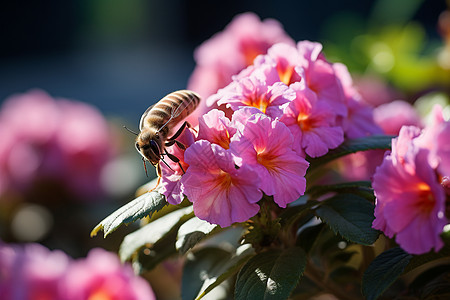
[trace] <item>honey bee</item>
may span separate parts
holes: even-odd
[[[157,168],[158,182],[156,186],[158,186],[161,176],[161,169],[159,163],[161,161],[171,169],[164,159],[164,156],[177,163],[184,173],[178,158],[174,155],[167,152],[166,148],[175,144],[182,149],[187,148],[182,143],[176,140],[181,134],[186,127],[191,127],[186,120],[173,135],[169,137],[176,125],[178,124],[196,109],[200,101],[200,96],[194,92],[189,90],[180,90],[171,93],[165,96],[154,105],[151,106],[145,111],[140,120],[139,127],[140,132],[137,136],[135,146],[138,152],[142,155],[144,164],[145,171],[147,172],[145,162],[148,161]]]

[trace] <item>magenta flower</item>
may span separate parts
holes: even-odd
[[[280,81],[287,85],[297,82],[301,81],[303,73],[301,69],[302,58],[299,54],[298,49],[294,46],[290,44],[278,43],[269,48],[266,55],[257,57],[255,60],[255,66],[260,67],[269,65],[274,67],[277,73],[278,77],[278,81]]]
[[[419,128],[412,127],[404,127],[400,130],[399,137],[393,140],[392,153],[386,156],[381,166],[377,168],[372,182],[376,197],[375,219],[373,223],[373,227],[382,231],[389,237],[396,235],[396,240],[403,249],[412,254],[420,254],[428,252],[433,248],[436,252],[444,245],[439,236],[447,222],[445,215],[445,204],[446,200],[445,191],[441,185],[434,168],[429,163],[430,150],[419,146],[421,137]]]
[[[342,177],[349,181],[371,180],[376,169],[382,163],[384,156],[385,150],[369,150],[367,151],[362,151],[350,154],[343,157],[338,160],[336,164],[338,171]]]
[[[319,43],[315,43],[308,41],[302,41],[297,44],[298,51],[300,55],[301,59],[300,67],[304,68],[304,72],[303,76],[307,87],[315,92],[319,101],[326,101],[335,113],[337,116],[347,117],[347,104],[343,88],[332,64],[326,60],[322,52],[322,45]]]
[[[444,177],[450,177],[450,122],[445,122],[437,131],[436,141],[435,156],[439,161],[438,168],[439,174]]]
[[[422,127],[422,123],[419,115],[412,105],[405,101],[397,100],[392,102],[381,105],[374,109],[374,119],[376,124],[381,127],[385,134],[394,135],[398,135],[401,127],[410,125],[420,127]]]
[[[199,218],[226,228],[235,222],[242,222],[247,220],[256,214],[259,210],[259,205],[255,204],[261,199],[262,194],[258,187],[258,173],[250,167],[246,165],[236,168],[234,159],[231,153],[217,145],[204,140],[200,140],[193,144],[186,150],[185,159],[190,166],[186,173],[181,180],[186,195],[193,204],[194,213]]]
[[[90,251],[85,259],[80,259],[72,263],[69,268],[67,274],[64,278],[63,282],[65,297],[63,298],[68,300],[83,299],[114,299],[139,300],[137,299],[147,300],[156,299],[155,295],[147,282],[134,274],[132,268],[128,265],[123,265],[115,254],[111,253],[99,248],[95,248]]]
[[[355,78],[355,87],[366,103],[370,104],[374,107],[377,107],[383,104],[391,102],[395,100],[404,98],[404,96],[398,91],[389,86],[384,80],[384,79],[373,74]]]
[[[434,168],[441,168],[440,165],[442,158],[445,166],[447,159],[438,154],[438,152],[444,153],[448,151],[448,146],[446,144],[449,138],[445,133],[445,128],[450,121],[445,121],[442,107],[439,105],[435,105],[432,110],[428,118],[429,121],[427,125],[424,129],[420,137],[416,139],[415,143],[418,147],[425,148],[430,150],[430,154],[428,158],[430,165]],[[443,134],[439,134],[443,130]],[[440,175],[446,175],[445,173]]]
[[[126,299],[130,300],[139,299],[155,299],[153,292],[147,282],[134,274],[129,265],[122,265],[117,256],[102,249],[97,248],[90,251],[88,257],[74,261],[64,253],[58,250],[51,251],[39,244],[11,245],[0,244],[0,294],[3,299],[28,299],[32,300],[51,299],[73,300],[84,299]]]
[[[56,101],[43,91],[34,90],[27,93],[13,96],[5,101],[0,112],[0,122],[2,134],[2,142],[0,148],[0,195],[12,191],[18,191],[22,194],[41,181],[51,182],[84,199],[97,198],[103,192],[100,182],[100,174],[104,165],[109,161],[115,148],[113,144],[108,124],[100,112],[90,105],[75,101],[63,100]]]
[[[260,110],[254,107],[243,107],[233,113],[231,121],[232,125],[240,131],[243,131],[247,123],[247,122],[253,115],[262,113],[260,111]]]
[[[232,81],[232,76],[237,74],[242,70],[253,63],[253,61],[258,55],[266,53],[268,48],[276,43],[281,42],[294,45],[294,41],[288,36],[278,21],[272,19],[268,19],[261,21],[259,17],[253,13],[244,13],[235,17],[225,29],[225,30],[216,34],[197,48],[194,53],[194,57],[197,64],[188,82],[187,88],[198,93],[205,99],[227,85]],[[209,110],[206,101],[202,101],[197,109],[192,115],[188,117],[188,121],[195,126],[197,125],[197,118]]]
[[[230,120],[226,117],[224,112],[216,109],[213,109],[201,117],[199,121],[198,140],[207,140],[210,142],[218,145],[225,149],[228,149],[231,137],[236,133],[236,128],[232,125]]]
[[[162,171],[162,178],[158,190],[161,194],[165,195],[167,201],[171,204],[176,205],[181,203],[184,198],[184,193],[183,186],[180,181],[181,178],[189,167],[189,166],[184,160],[184,156],[185,150],[181,149],[178,145],[175,144],[166,148],[169,153],[176,156],[180,160],[179,163],[173,161],[167,157],[164,158],[165,162],[170,166],[170,168],[162,161],[159,163]],[[194,136],[190,129],[186,128],[183,132],[177,139],[180,142],[185,146],[188,147],[194,143]]]
[[[63,167],[65,182],[71,190],[78,191],[87,196],[98,194],[102,189],[100,182],[100,177],[102,168],[113,154],[114,148],[112,144],[109,126],[100,112],[95,108],[85,103],[66,100],[60,100],[57,103],[61,120],[55,139],[61,152],[60,168]]]
[[[282,82],[276,82],[271,85],[267,84],[268,80],[266,75],[262,69],[257,69],[249,76],[234,82],[220,91],[217,96],[219,97],[217,104],[220,105],[224,104],[228,107],[235,111],[241,108],[248,106],[257,108],[260,112],[264,113],[273,118],[276,118],[281,116],[286,105],[295,98],[295,92]],[[274,69],[275,75],[276,77],[276,73]]]
[[[260,175],[259,187],[266,195],[273,195],[274,201],[281,207],[285,208],[287,204],[293,202],[300,196],[304,194],[306,186],[305,174],[309,165],[304,158],[292,150],[293,138],[288,128],[282,123],[276,120],[272,120],[268,117],[262,114],[257,114],[248,120],[243,130],[233,137],[230,147],[235,156],[239,166],[249,165]]]
[[[63,299],[63,291],[61,288],[61,280],[65,275],[68,269],[70,262],[69,257],[59,250],[51,251],[38,244],[28,244],[24,246],[0,244],[0,294],[2,299],[28,299],[32,300],[47,299]]]
[[[209,40],[205,42],[195,51],[194,55],[197,65],[188,83],[188,88],[198,92],[201,96],[205,98],[214,93],[219,89],[231,82],[231,76],[236,74],[249,65],[252,64],[254,59],[260,54],[265,54],[268,48],[279,41],[293,45],[294,42],[284,31],[281,24],[277,21],[272,19],[261,21],[258,16],[252,13],[245,13],[235,17],[223,32],[218,33]]]
[[[420,254],[428,252],[433,248],[438,252],[444,244],[440,238],[443,228],[447,223],[444,213],[445,209],[445,195],[444,190],[436,180],[434,170],[428,165],[427,160],[428,150],[421,149],[416,153],[414,162],[411,162],[414,167],[413,173],[400,165],[394,163],[391,156],[387,156],[374,175],[373,184],[376,197],[375,219],[372,227],[383,231],[387,236],[392,237],[395,233],[397,243],[406,251],[413,254]]]
[[[336,116],[333,111],[326,101],[318,101],[315,93],[306,88],[302,82],[294,83],[289,86],[296,91],[297,95],[296,99],[291,102],[287,107],[284,114],[280,119],[290,130],[294,137],[294,149],[299,153],[305,152],[312,157],[317,157],[326,154],[329,150],[334,148],[343,142],[344,138],[342,127],[335,125]]]
[[[382,129],[375,123],[373,115],[373,109],[363,99],[354,86],[351,76],[346,66],[336,62],[333,66],[336,73],[336,75],[339,79],[343,88],[347,103],[348,113],[347,117],[341,117],[342,127],[347,138],[358,138],[383,133]]]

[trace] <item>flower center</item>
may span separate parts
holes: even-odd
[[[265,114],[266,112],[266,110],[269,105],[269,99],[265,99],[267,98],[263,96],[265,95],[255,95],[246,103],[245,104],[256,108],[260,110],[261,112]]]
[[[232,179],[229,173],[228,173],[221,170],[220,171],[217,181],[220,188],[220,189],[227,190],[229,189],[232,184]]]
[[[430,188],[428,184],[422,183],[417,184],[419,200],[417,204],[417,205],[421,211],[425,214],[429,214],[433,209],[435,205],[435,200]]]
[[[289,85],[293,82],[291,82],[293,73],[294,73],[294,67],[292,66],[288,66],[284,67],[280,66],[277,66],[277,70],[280,78],[280,81],[287,85]]]
[[[220,146],[225,149],[229,149],[230,139],[230,135],[228,131],[228,130],[225,129],[225,136],[221,134],[222,135],[218,135],[214,140],[214,143],[219,145]]]
[[[98,289],[87,298],[90,300],[109,300],[112,298],[110,294],[104,289]]]
[[[297,118],[297,123],[302,131],[309,131],[313,126],[312,121],[313,120],[309,119],[309,115],[302,113],[300,113]]]
[[[276,156],[268,154],[268,153],[261,152],[260,154],[258,151],[257,158],[257,162],[263,166],[270,172],[272,173],[277,171],[277,167]]]

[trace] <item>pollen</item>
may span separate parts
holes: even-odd
[[[281,82],[286,83],[284,84],[289,85],[293,82],[291,82],[293,73],[294,73],[294,67],[290,66],[283,68],[281,66],[277,66],[277,69]]]
[[[266,153],[262,152],[257,154],[257,162],[263,166],[270,172],[272,173],[277,172],[277,165],[276,156]]]
[[[309,131],[313,126],[312,127],[312,122],[308,115],[303,113],[300,113],[297,118],[297,123],[302,131]]]
[[[228,190],[232,184],[232,179],[230,174],[221,170],[220,169],[220,173],[218,177],[217,178],[217,182],[220,189],[224,190]]]
[[[430,186],[425,183],[421,182],[421,183],[417,184],[418,196],[417,207],[425,214],[429,214],[433,209],[435,205],[435,200],[432,192],[430,188]]]
[[[244,102],[246,105],[254,107],[258,109],[263,113],[266,113],[266,110],[269,105],[270,101],[270,99],[268,99],[262,95],[254,95],[254,97],[248,101]]]

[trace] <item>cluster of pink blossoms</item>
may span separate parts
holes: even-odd
[[[235,16],[232,21],[222,32],[216,33],[213,37],[206,41],[195,50],[194,56],[196,63],[196,67],[189,79],[187,88],[197,92],[202,98],[206,98],[216,93],[218,89],[222,88],[232,81],[232,77],[251,64],[258,55],[267,53],[267,51],[273,44],[281,42],[291,45],[295,45],[294,40],[287,35],[282,26],[276,19],[267,19],[263,21],[254,13],[248,12]],[[198,117],[210,110],[205,101],[202,101],[194,114],[188,117],[188,121],[195,126],[198,124]]]
[[[169,162],[173,171],[161,163],[163,177],[160,190],[171,204],[179,204],[186,195],[193,204],[195,214],[199,218],[224,227],[236,222],[246,221],[259,211],[258,202],[264,194],[272,196],[277,206],[284,207],[304,194],[306,185],[305,174],[308,167],[306,156],[319,157],[341,144],[345,138],[354,138],[381,133],[381,129],[373,122],[372,109],[363,102],[352,83],[351,76],[344,65],[331,63],[323,56],[321,44],[302,40],[296,46],[289,43],[278,43],[271,46],[265,54],[256,57],[254,63],[231,78],[231,83],[206,99],[206,105],[211,109],[199,118],[198,132],[186,130],[179,140],[189,147],[184,151],[172,146],[169,151],[181,159],[182,170],[177,164]]]
[[[391,152],[385,156],[383,162],[377,169],[373,179],[373,186],[376,197],[375,219],[372,227],[383,231],[390,239],[396,235],[396,242],[406,251],[413,254],[420,254],[425,253],[433,249],[437,251],[443,247],[443,243],[440,237],[444,227],[448,222],[446,215],[446,208],[450,202],[450,122],[444,120],[440,106],[434,108],[433,115],[433,122],[422,130],[415,126],[402,126],[398,137],[393,139]]]
[[[26,191],[42,183],[49,187],[49,182],[56,182],[58,187],[62,185],[71,192],[82,197],[98,196],[101,191],[100,180],[100,172],[111,156],[112,152],[111,137],[107,122],[100,112],[91,106],[80,102],[61,99],[57,101],[41,90],[33,90],[27,93],[12,96],[3,103],[0,112],[0,135],[2,139],[0,146],[0,198],[16,198],[18,191]]]
[[[135,275],[131,267],[127,265],[122,265],[116,255],[99,248],[92,249],[86,258],[74,260],[69,257],[63,252],[58,250],[52,251],[38,244],[28,244],[23,246],[0,244],[0,294],[2,299],[27,299],[31,300],[50,299],[73,300],[96,299],[123,299],[127,300],[150,299],[156,299],[154,294],[148,283],[143,279]]]

